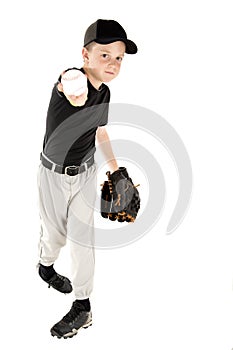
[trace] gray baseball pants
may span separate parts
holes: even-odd
[[[88,299],[93,289],[94,265],[95,261],[94,244],[94,207],[96,196],[96,182],[97,166],[95,162],[87,170],[75,176],[71,176],[54,172],[40,164],[38,172],[39,204],[39,210],[41,222],[41,231],[39,245],[39,262],[46,266],[50,266],[55,262],[59,255],[60,250],[69,239],[71,258],[71,269],[73,289],[76,299]]]

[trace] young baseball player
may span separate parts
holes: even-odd
[[[84,63],[82,69],[74,68],[68,69],[63,72],[54,86],[47,114],[46,129],[38,174],[39,204],[41,223],[41,233],[39,245],[39,258],[38,271],[41,278],[50,286],[62,293],[69,293],[74,291],[75,299],[69,312],[57,323],[51,329],[51,334],[60,338],[68,338],[76,334],[79,328],[86,328],[92,324],[91,308],[89,299],[93,288],[94,262],[94,204],[96,196],[96,181],[97,165],[94,159],[95,147],[95,139],[104,146],[102,150],[108,163],[109,169],[114,172],[119,168],[114,156],[105,126],[108,120],[108,104],[110,100],[110,90],[105,84],[116,78],[120,71],[121,64],[125,53],[134,54],[138,51],[135,43],[128,39],[125,31],[119,23],[113,20],[105,20],[99,19],[86,30],[82,52]],[[62,276],[55,271],[54,264],[58,257],[61,248],[66,244],[67,238],[69,238],[72,274],[72,282],[66,277]]]

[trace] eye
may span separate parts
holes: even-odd
[[[103,56],[102,57],[106,59],[109,58],[109,55],[105,53],[101,55]]]
[[[118,57],[115,59],[119,62],[121,62],[123,59],[123,57]]]

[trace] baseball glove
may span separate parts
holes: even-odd
[[[139,185],[135,186],[132,180],[129,176],[126,167],[118,167],[120,168],[111,174],[108,170],[106,174],[108,178],[102,185],[101,196],[101,217],[109,219],[112,221],[118,220],[120,222],[134,222],[136,218],[138,212],[140,208],[140,196],[137,188]]]

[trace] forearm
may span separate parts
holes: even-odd
[[[112,172],[116,171],[118,169],[118,165],[114,155],[109,137],[107,132],[105,128],[102,130],[97,130],[97,141],[102,153],[103,153],[105,159],[106,159],[108,167]]]

